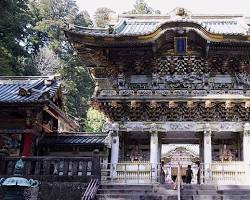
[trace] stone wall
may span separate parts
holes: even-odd
[[[37,199],[38,200],[69,200],[71,199],[80,200],[87,186],[87,184],[86,183],[74,182],[42,182],[39,188]],[[35,199],[29,198],[31,199],[29,200],[37,200]]]
[[[86,187],[87,187],[87,183],[75,182],[41,182],[40,186],[37,188],[30,188],[25,191],[25,199],[28,200],[72,200],[80,200],[85,191]],[[0,199],[4,199],[3,192],[3,188],[0,187]]]

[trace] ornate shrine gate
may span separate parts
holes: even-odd
[[[242,178],[249,173],[250,157],[246,155],[250,150],[250,75],[250,33],[247,19],[238,15],[223,15],[215,16],[195,15],[184,9],[179,8],[166,15],[122,15],[117,25],[106,29],[95,29],[73,26],[64,32],[68,39],[86,63],[96,83],[95,91],[92,100],[92,106],[104,113],[109,119],[106,129],[112,138],[111,164],[104,163],[105,173],[109,173],[112,180],[131,180],[136,179],[138,183],[149,181],[159,180],[161,145],[165,143],[188,143],[200,145],[201,178],[202,182],[208,183],[212,181],[218,184],[245,184],[247,180]]]

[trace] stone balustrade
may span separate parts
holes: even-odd
[[[87,157],[52,157],[38,156],[36,157],[26,157],[22,158],[25,164],[24,172],[24,176],[35,179],[42,180],[52,179],[58,181],[88,181],[94,178],[100,178],[100,165],[99,156]],[[5,166],[2,169],[1,176],[9,176],[13,175],[14,168],[16,161],[21,157],[5,157],[4,162],[0,162]]]
[[[216,162],[214,160],[210,167],[211,171],[210,172],[210,181],[215,184],[224,185],[233,185],[235,184],[240,185],[247,184],[246,179],[247,171],[246,167],[248,167],[244,164],[245,163],[240,161],[224,162]]]
[[[104,181],[110,180],[117,183],[150,183],[157,180],[153,179],[152,172],[155,170],[157,173],[158,178],[160,175],[160,164],[156,164],[156,169],[153,169],[153,165],[148,161],[139,161],[141,162],[136,161],[132,162],[124,161],[119,161],[119,163],[115,164],[103,164],[102,167],[102,181],[106,182]],[[109,171],[115,168],[116,172],[115,176],[111,176],[113,175],[113,173]]]

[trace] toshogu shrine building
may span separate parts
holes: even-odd
[[[138,163],[137,175],[144,178],[149,176],[149,165],[154,179],[158,176],[158,165],[161,161],[161,148],[163,144],[194,144],[199,145],[199,159],[201,174],[201,180],[206,183],[213,181],[219,184],[225,182],[236,184],[245,184],[249,176],[250,156],[250,122],[250,19],[241,15],[202,15],[194,14],[182,8],[177,8],[166,15],[122,15],[118,17],[117,23],[106,28],[88,28],[76,26],[70,26],[65,32],[66,36],[87,66],[95,82],[95,90],[92,98],[91,105],[105,114],[109,120],[104,129],[111,134],[111,166],[113,178],[122,178],[125,169],[128,176],[133,176],[135,168],[133,164]]]

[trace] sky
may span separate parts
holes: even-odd
[[[156,10],[160,10],[162,14],[167,13],[177,7],[183,7],[195,14],[242,14],[250,16],[250,0],[145,0],[149,6]],[[80,10],[87,10],[93,19],[93,16],[96,8],[103,7],[107,7],[111,9],[117,13],[117,14],[121,14],[122,12],[132,10],[134,4],[136,0],[76,0]]]

